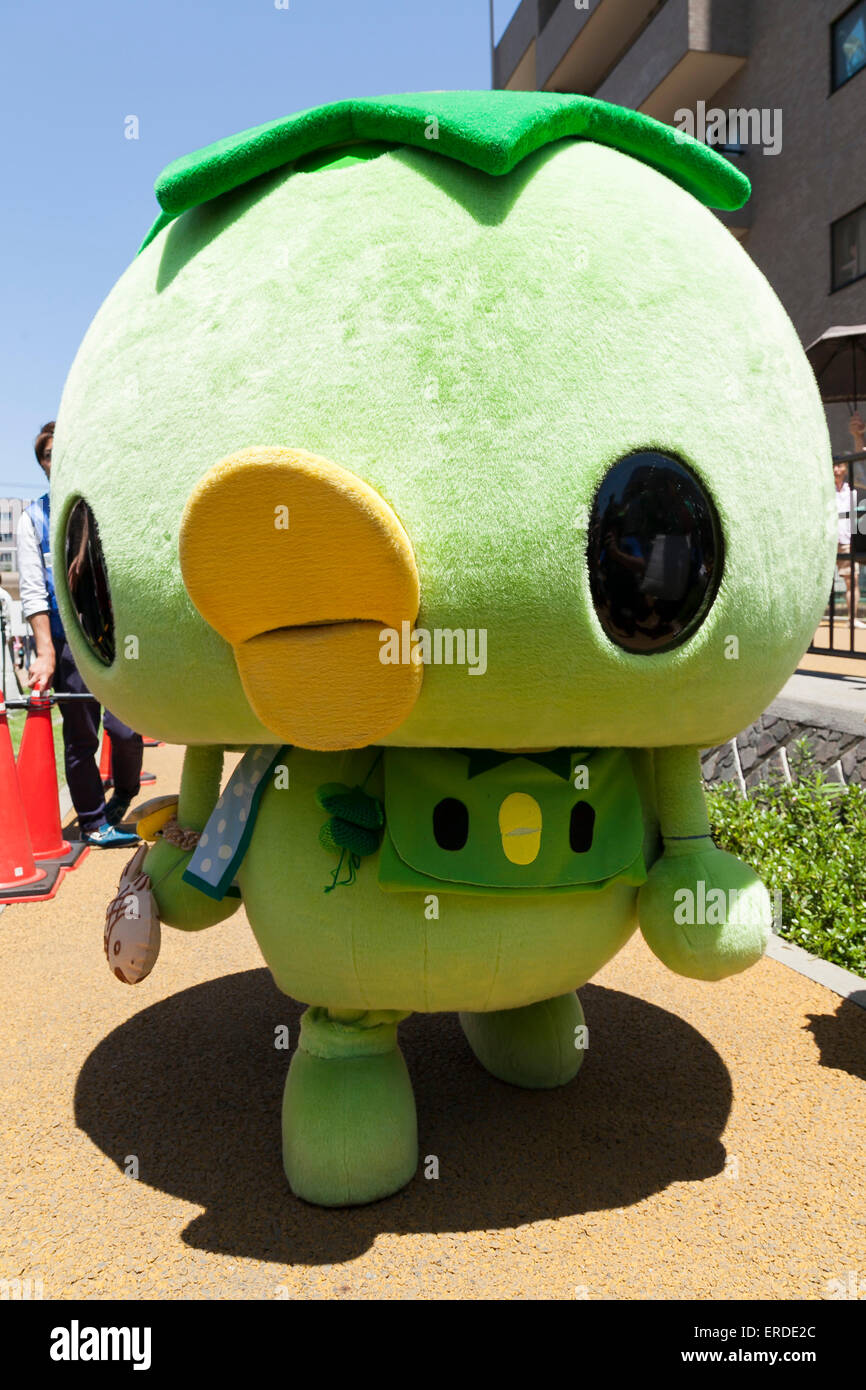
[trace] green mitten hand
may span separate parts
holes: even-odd
[[[772,918],[771,900],[765,886],[747,864],[714,846],[708,837],[703,837],[697,850],[689,842],[667,845],[661,858],[654,864],[638,896],[638,916],[642,934],[653,953],[675,973],[695,979],[718,980],[747,969],[763,955],[770,934]]]
[[[220,901],[216,901],[183,880],[182,875],[192,857],[192,852],[184,852],[160,837],[150,849],[144,861],[143,868],[150,878],[152,891],[162,923],[187,931],[197,931],[222,922],[234,913],[240,904],[240,898],[230,896]]]

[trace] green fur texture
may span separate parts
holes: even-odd
[[[558,139],[579,137],[619,148],[658,168],[710,206],[738,209],[749,198],[750,184],[742,173],[703,144],[637,112],[577,94],[487,92],[434,92],[342,101],[298,113],[230,137],[174,161],[159,176],[155,190],[164,213],[171,217],[285,165],[329,149],[359,142],[384,142],[414,145],[492,175],[505,175],[530,153]]]
[[[92,504],[106,553],[119,655],[109,669],[94,659],[78,632],[62,578],[57,582],[61,612],[83,674],[98,697],[130,724],[184,744],[273,742],[244,697],[231,649],[199,616],[183,588],[177,550],[180,515],[192,486],[219,458],[254,443],[299,447],[331,459],[369,482],[398,513],[415,550],[421,586],[420,627],[487,629],[488,673],[473,679],[463,666],[428,666],[417,706],[386,742],[410,747],[708,746],[732,736],[765,708],[797,664],[824,607],[832,576],[835,524],[829,442],[816,386],[791,324],[762,274],[713,214],[671,179],[623,151],[584,138],[546,144],[497,177],[412,146],[309,172],[274,171],[185,213],[163,229],[123,275],[92,324],[69,375],[59,415],[52,482],[55,574],[64,574],[60,540],[70,507],[80,494]],[[724,534],[726,568],[707,620],[687,643],[653,658],[623,652],[607,640],[592,606],[585,555],[587,510],[606,471],[621,455],[645,447],[676,454],[694,470],[714,497]]]
[[[637,928],[637,888],[622,876],[593,891],[548,895],[486,897],[469,894],[383,893],[378,882],[378,856],[361,859],[351,881],[326,892],[338,858],[318,840],[323,815],[315,796],[322,781],[356,784],[368,773],[370,751],[329,754],[293,750],[288,754],[289,788],[270,785],[262,797],[254,834],[237,876],[251,927],[279,988],[294,998],[340,1010],[487,1011],[518,1009],[535,1001],[563,995],[589,980],[625,943]],[[646,856],[655,857],[652,807],[646,806]],[[381,762],[366,785],[371,794],[383,796]]]
[[[719,980],[747,969],[763,956],[771,929],[772,909],[767,890],[749,866],[711,844],[699,850],[673,855],[666,853],[653,867],[647,881],[639,891],[638,910],[642,934],[655,955],[675,973],[700,980]]]
[[[302,1017],[299,1045],[293,1056],[284,1091],[282,1117],[284,1170],[294,1193],[306,1201],[326,1206],[361,1205],[387,1196],[411,1180],[418,1162],[417,1124],[413,1092],[406,1065],[396,1041],[397,1023],[360,1018],[349,1025],[328,1017],[325,1010],[308,1009]]]
[[[728,739],[762,712],[797,664],[825,607],[834,565],[837,520],[827,430],[815,382],[790,321],[755,264],[703,203],[738,207],[749,187],[722,158],[643,117],[579,97],[497,92],[340,103],[225,140],[171,165],[157,184],[164,215],[93,321],[69,374],[58,418],[52,474],[52,546],[60,612],[80,670],[97,698],[131,725],[189,747],[177,819],[200,829],[218,797],[223,747],[276,742],[245,698],[231,646],[204,622],[185,591],[177,552],[181,516],[193,486],[223,458],[254,445],[312,452],[365,480],[395,511],[414,550],[420,587],[419,629],[485,630],[486,671],[428,664],[416,705],[384,742],[401,749],[557,750],[627,748],[641,803],[634,816],[648,877],[612,869],[569,892],[449,893],[448,845],[437,839],[440,892],[381,892],[380,864],[385,763],[430,755],[287,749],[288,780],[267,782],[237,879],[248,918],[279,989],[308,1003],[282,1109],[284,1165],[295,1193],[325,1206],[375,1201],[410,1180],[418,1159],[414,1098],[395,1032],[406,1011],[458,1010],[475,1055],[497,1077],[524,1086],[562,1085],[580,1066],[578,988],[641,929],[651,949],[676,972],[710,981],[740,971],[760,957],[770,926],[769,896],[750,870],[709,841],[696,749]],[[686,463],[713,499],[723,535],[724,571],[703,624],[680,647],[652,656],[625,653],[606,636],[593,607],[586,554],[589,513],[606,471],[626,454],[657,449]],[[65,582],[64,530],[78,497],[92,505],[106,561],[118,656],[106,668],[84,642]],[[192,930],[223,920],[239,900],[214,901],[181,880],[185,856],[161,839],[146,858],[163,921]],[[603,777],[585,791],[608,839],[625,820]],[[473,815],[499,816],[499,852],[506,855],[502,784],[492,796],[474,788]],[[394,815],[434,836],[435,812],[420,817],[411,797]],[[540,833],[526,792],[510,836]],[[543,834],[565,836],[568,819],[547,814]],[[254,575],[259,555],[251,527],[248,564]]]
[[[474,1014],[460,1013],[461,1026],[475,1055],[489,1073],[510,1084],[530,1089],[547,1089],[561,1086],[573,1079],[582,1064],[586,1045],[583,1012],[576,993],[570,992],[565,995],[531,1004],[521,1009]]]

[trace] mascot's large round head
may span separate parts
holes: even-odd
[[[76,659],[92,691],[130,724],[180,743],[291,743],[319,750],[377,743],[514,749],[544,746],[714,744],[754,719],[795,667],[825,604],[833,567],[835,512],[826,428],[814,381],[793,328],[767,282],[710,208],[740,206],[749,184],[730,163],[671,128],[587,97],[489,91],[342,102],[244,133],[170,165],[156,184],[163,215],[95,318],[71,370],[60,410],[52,476],[53,552],[61,612]]]

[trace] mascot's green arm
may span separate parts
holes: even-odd
[[[747,864],[716,847],[711,838],[701,778],[699,751],[693,748],[654,749],[655,791],[664,851],[652,867],[638,897],[638,918],[643,936],[654,953],[675,973],[704,980],[720,979],[745,969],[763,955],[773,918],[768,891]]]
[[[183,852],[159,836],[147,856],[143,866],[150,878],[162,922],[183,930],[197,931],[225,920],[235,912],[240,904],[240,898],[229,896],[218,902],[182,880],[182,875],[192,856],[192,852]],[[216,746],[190,746],[185,755],[176,821],[182,829],[202,831],[219,798],[223,761],[223,748]]]

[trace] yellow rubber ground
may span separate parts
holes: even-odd
[[[41,1278],[45,1298],[225,1298],[824,1299],[866,1277],[866,1180],[863,1175],[866,1013],[774,961],[722,984],[704,985],[668,974],[637,938],[581,994],[589,1029],[589,1052],[578,1079],[560,1092],[524,1093],[493,1080],[473,1060],[454,1016],[412,1017],[400,1031],[418,1102],[421,1168],[407,1191],[366,1209],[342,1211],[306,1207],[287,1191],[280,1160],[280,1096],[290,1055],[274,1046],[284,1024],[297,1041],[299,1006],[277,993],[243,916],[196,936],[165,929],[161,955],[149,980],[129,988],[111,976],[102,952],[103,913],[127,854],[94,850],[49,903],[9,907],[0,917],[0,999],[5,1047],[0,1122],[2,1201],[0,1279]],[[160,776],[147,796],[177,788],[180,750],[146,751],[146,765]]]

